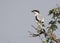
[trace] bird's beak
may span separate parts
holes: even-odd
[[[30,11],[33,12],[35,11]]]

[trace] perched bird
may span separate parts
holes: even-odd
[[[44,17],[43,19],[40,15],[40,12],[38,10],[34,10],[31,12],[33,12],[37,23],[39,24],[41,28],[45,26],[44,23]]]

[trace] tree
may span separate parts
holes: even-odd
[[[42,40],[43,43],[56,43],[54,42],[59,43],[60,43],[60,38],[58,39],[57,40],[55,33],[54,35],[54,30],[55,32],[57,28],[58,29],[57,23],[58,24],[60,24],[60,7],[56,7],[58,8],[54,8],[50,10],[49,9],[49,13],[48,16],[52,16],[51,20],[49,22],[47,27],[42,30],[41,28],[40,30],[40,25],[39,27],[38,23],[36,28],[33,24],[32,27],[36,30],[37,34],[35,33],[31,33],[30,31],[30,35],[33,37],[40,37],[43,33],[45,37],[45,40]]]

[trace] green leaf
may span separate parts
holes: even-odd
[[[53,12],[53,14],[52,18],[54,18],[58,16],[58,13]]]
[[[49,15],[53,13],[53,11],[51,9],[49,12]]]
[[[60,15],[56,18],[60,19]]]
[[[32,37],[36,37],[40,35],[38,34],[32,34]]]
[[[51,32],[51,28],[49,26],[49,30],[48,28],[47,32],[49,35]]]
[[[54,9],[50,10],[49,9],[49,14],[47,15],[51,15],[53,13]]]
[[[49,42],[50,38],[47,38],[47,42]]]
[[[60,23],[60,20],[58,20],[58,23]]]
[[[56,21],[51,20],[49,23],[50,24],[56,24]]]
[[[57,26],[53,24],[54,25],[52,25],[49,27],[53,30],[56,30],[57,28]]]

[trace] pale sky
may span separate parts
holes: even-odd
[[[55,5],[58,4],[60,5],[60,0],[0,0],[0,43],[9,43],[10,40],[10,43],[40,43],[40,39],[38,38],[32,38],[27,36],[29,36],[28,31],[30,30],[31,31],[35,30],[30,26],[35,23],[34,17],[32,13],[31,14],[31,10],[36,9],[38,9],[41,13],[42,15],[45,19],[46,26],[49,20],[50,20],[48,16],[47,18],[48,12],[48,10],[53,8],[57,6]],[[57,32],[57,36],[59,37],[60,36],[59,29]]]

